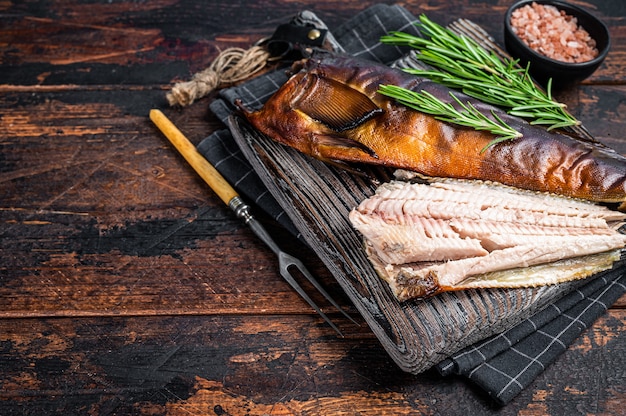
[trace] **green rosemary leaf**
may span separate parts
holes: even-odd
[[[508,140],[512,140],[512,138],[506,137],[500,137],[495,139],[489,143],[481,149],[480,153],[484,153],[489,148],[497,144]]]
[[[555,114],[554,112],[546,111],[536,111],[535,113],[538,118],[541,119],[545,119],[554,118]]]
[[[561,128],[571,126],[571,123],[567,122],[563,122],[561,123],[556,123],[551,125],[548,129],[549,130]]]
[[[551,130],[555,128],[554,125],[554,119],[548,118],[538,118],[530,122],[531,125],[546,125],[548,130]]]
[[[547,84],[546,89],[547,91],[547,95],[548,99],[552,100],[551,88],[552,84],[552,78],[549,78]]]
[[[525,105],[516,106],[516,107],[512,109],[513,111],[526,110],[538,110],[546,108],[555,108],[563,106],[558,103],[545,103],[541,102],[543,103],[537,103]]]
[[[525,111],[510,111],[509,114],[510,114],[517,117],[524,118],[533,118],[534,116],[535,115],[531,112]]]

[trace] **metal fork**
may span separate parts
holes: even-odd
[[[295,268],[337,309],[347,318],[358,325],[356,321],[352,318],[339,306],[310,273],[300,260],[288,254],[280,249],[263,226],[250,214],[250,208],[241,198],[234,189],[212,165],[198,152],[196,148],[183,134],[161,111],[154,109],[150,111],[150,118],[161,131],[177,149],[194,169],[216,193],[252,230],[278,257],[280,274],[296,291],[339,335],[343,336],[342,332],[314,302],[297,282],[290,272],[290,268]]]
[[[336,308],[347,318],[356,323],[333,299],[316,280],[306,268],[300,260],[289,254],[281,250],[264,227],[251,215],[249,206],[243,202],[241,198],[237,196],[229,201],[229,206],[236,214],[240,218],[251,228],[255,235],[261,239],[278,257],[280,274],[302,298],[306,300],[313,309],[334,329],[342,336],[344,336],[336,326],[308,295],[291,274],[289,268],[295,268]]]

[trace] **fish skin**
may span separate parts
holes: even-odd
[[[267,102],[259,111],[243,111],[245,118],[258,130],[273,139],[323,161],[344,164],[355,162],[411,170],[430,177],[444,177],[493,181],[524,189],[547,192],[599,202],[622,203],[621,210],[626,204],[626,158],[612,151],[558,132],[550,132],[465,95],[454,93],[464,102],[469,102],[485,114],[495,113],[524,136],[518,139],[499,143],[481,152],[494,138],[492,134],[442,122],[429,115],[408,108],[377,92],[380,85],[391,84],[418,91],[423,89],[444,101],[457,105],[449,95],[450,89],[434,82],[379,64],[347,56],[321,53],[299,63],[300,68]],[[341,94],[333,87],[342,85]]]

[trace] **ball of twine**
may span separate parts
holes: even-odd
[[[221,52],[208,68],[193,75],[190,81],[175,84],[171,91],[166,96],[170,105],[188,106],[196,100],[205,96],[214,90],[246,79],[263,69],[266,65],[269,54],[263,46],[253,46],[249,49],[235,48],[230,48]]]

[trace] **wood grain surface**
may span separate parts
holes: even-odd
[[[626,300],[624,296],[506,408],[496,408],[481,392],[460,378],[442,378],[429,371],[414,377],[399,370],[366,325],[354,326],[311,292],[347,336],[340,339],[280,277],[274,255],[220,201],[175,152],[147,118],[150,108],[162,108],[195,144],[222,125],[209,111],[210,96],[185,109],[168,109],[164,96],[173,84],[208,66],[223,48],[248,46],[303,9],[312,10],[333,29],[375,1],[243,1],[159,0],[151,1],[0,1],[0,415],[44,414],[137,415],[248,415],[388,414],[611,415],[623,413],[626,400]],[[581,85],[558,95],[597,138],[626,155],[626,7],[622,2],[575,1],[603,19],[609,27],[614,45],[604,65]],[[502,18],[511,1],[432,0],[401,3],[414,14],[424,13],[442,25],[463,16],[477,22],[501,42]],[[268,219],[261,218],[280,243],[301,258],[332,295],[359,321],[360,317],[332,277],[310,251]]]

